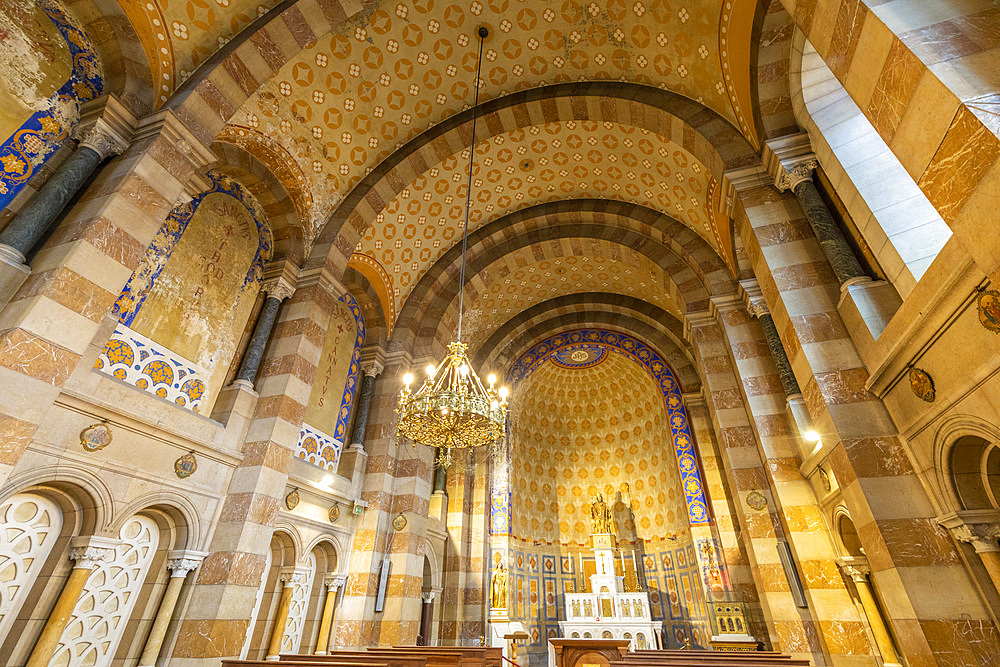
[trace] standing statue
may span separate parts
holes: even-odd
[[[591,505],[592,529],[594,534],[606,534],[615,532],[614,525],[610,509],[603,499],[603,495],[599,493]]]
[[[503,565],[503,561],[499,561],[491,577],[490,590],[491,609],[507,609],[508,603],[508,577]]]

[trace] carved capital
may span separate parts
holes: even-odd
[[[790,169],[782,168],[778,173],[775,180],[775,186],[781,191],[789,190],[794,191],[799,184],[805,181],[811,181],[812,177],[812,173],[818,165],[818,161],[813,157],[800,162],[791,167]]]
[[[75,561],[75,568],[88,569],[94,569],[99,562],[109,560],[113,557],[115,548],[120,545],[121,541],[99,536],[86,536],[74,538],[70,544],[69,559]]]
[[[427,591],[423,591],[421,594],[421,598],[424,603],[430,603],[435,599],[436,595],[436,591],[432,590]]]
[[[323,583],[330,591],[336,591],[345,585],[347,579],[347,575],[329,573],[324,576]]]
[[[1000,552],[1000,523],[962,523],[949,528],[957,541],[971,544],[977,553],[992,552]]]
[[[361,369],[364,375],[372,377],[373,379],[379,375],[384,369],[384,363],[378,360],[374,359],[366,362],[364,360],[361,365]]]
[[[839,563],[838,565],[843,573],[857,583],[866,583],[868,575],[870,574],[870,568],[867,564],[861,563]]]
[[[279,581],[283,583],[285,587],[292,587],[302,585],[306,580],[308,576],[308,570],[304,567],[286,567],[279,570]]]
[[[166,567],[171,573],[171,577],[184,577],[190,572],[196,569],[203,561],[208,554],[202,552],[187,550],[168,551]]]
[[[294,286],[282,277],[274,281],[264,284],[262,288],[267,294],[269,298],[275,298],[281,301],[291,297],[295,290]]]
[[[90,148],[99,154],[102,160],[112,155],[121,154],[128,146],[128,140],[103,119],[98,119],[92,126],[82,131],[79,137],[79,146]]]

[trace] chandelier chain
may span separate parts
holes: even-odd
[[[472,193],[472,181],[474,164],[479,93],[483,47],[488,31],[484,26],[480,26],[478,33],[480,40],[476,77],[474,84],[475,91],[472,112],[472,138],[470,144],[470,152],[466,204],[462,244],[459,286],[459,311],[458,316],[457,339],[460,343],[462,336],[462,326],[467,243]]]

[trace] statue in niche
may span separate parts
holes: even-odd
[[[499,561],[491,577],[490,592],[491,608],[496,609],[507,609],[508,595],[508,575],[504,568],[502,561]]]
[[[604,500],[603,495],[599,493],[591,505],[592,530],[594,534],[609,534],[615,532],[614,524],[610,509]]]

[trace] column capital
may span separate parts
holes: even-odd
[[[261,289],[267,293],[268,298],[274,298],[280,301],[290,298],[296,289],[286,277],[282,276],[272,281],[266,282],[262,285]]]
[[[330,573],[324,574],[323,583],[330,591],[336,591],[345,585],[347,578],[347,574]]]
[[[306,580],[309,572],[308,568],[301,566],[290,566],[279,569],[279,581],[283,583],[286,587],[303,584]]]
[[[191,550],[172,550],[167,553],[167,559],[166,568],[171,571],[171,577],[184,577],[191,571],[195,570],[203,561],[209,553]]]
[[[160,136],[176,149],[185,160],[198,172],[209,165],[218,161],[218,157],[206,146],[169,110],[162,110],[142,118],[139,122],[133,138],[133,142]]]
[[[739,286],[739,290],[747,311],[752,316],[758,319],[765,314],[769,314],[769,309],[757,279],[748,279],[740,281]]]
[[[856,583],[865,583],[871,572],[870,567],[866,562],[851,559],[851,561],[841,560],[837,560],[837,565],[845,575],[850,577]]]
[[[957,541],[971,544],[975,549],[977,553],[990,552],[1000,552],[1000,511],[994,510],[965,510],[938,517],[937,521],[940,525],[949,530]]]
[[[81,106],[81,121],[72,135],[80,141],[79,145],[90,148],[99,154],[102,159],[122,153],[129,146],[138,121],[114,95],[106,95],[90,101]]]
[[[709,299],[709,311],[712,316],[717,318],[721,322],[721,315],[735,310],[743,310],[745,307],[739,293],[735,292],[727,295],[714,296]]]
[[[120,540],[98,536],[74,537],[70,543],[69,559],[75,561],[74,568],[89,569],[94,569],[99,562],[110,560],[113,556],[115,549],[121,544]]]
[[[805,131],[766,141],[762,151],[762,160],[764,167],[778,189],[782,191],[792,190],[800,183],[805,180],[811,180],[811,174],[818,164],[817,159],[812,149],[810,138]]]
[[[385,351],[377,345],[370,345],[361,349],[360,360],[360,365],[362,373],[373,378],[377,377],[385,369],[386,356]]]
[[[430,603],[435,599],[436,595],[436,591],[434,590],[421,591],[421,598],[424,603]]]

